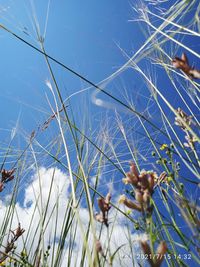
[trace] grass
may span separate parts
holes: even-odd
[[[89,79],[45,52],[45,41],[50,5],[49,0],[45,26],[45,34],[41,35],[36,13],[33,12],[33,20],[39,48],[17,34],[12,30],[1,24],[1,29],[36,53],[43,57],[51,78],[45,82],[50,93],[46,96],[51,113],[38,128],[25,135],[26,145],[22,150],[16,148],[13,140],[17,134],[16,129],[12,131],[10,141],[2,155],[0,190],[1,197],[0,266],[56,266],[149,266],[153,267],[166,266],[200,266],[200,247],[199,190],[200,167],[199,150],[199,70],[189,64],[193,60],[198,66],[200,54],[193,44],[199,37],[199,13],[200,5],[197,0],[185,1],[181,0],[172,4],[168,1],[143,1],[132,6],[134,22],[140,24],[146,40],[131,57],[120,47],[121,52],[127,60],[123,66],[97,85]],[[88,129],[94,127],[87,121],[82,127],[77,121],[70,97],[66,101],[52,64],[57,64],[66,71],[87,83],[88,88],[80,90],[80,94],[92,87],[95,91],[92,98],[94,102],[101,103],[109,109],[121,110],[123,112],[111,112],[103,110],[102,126],[92,132]],[[138,108],[138,104],[128,90],[120,98],[107,90],[114,79],[121,78],[125,72],[130,70],[146,90],[144,99],[139,95],[147,106],[144,111]],[[51,129],[56,132],[47,145],[41,137],[47,136]],[[10,194],[6,193],[5,186],[10,188]],[[24,199],[20,204],[19,199],[23,193]],[[189,34],[191,43],[186,42]],[[26,181],[26,176],[32,177]],[[170,5],[164,10],[165,5]]]

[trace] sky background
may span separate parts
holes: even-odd
[[[49,1],[29,1],[0,1],[0,23],[35,46],[39,47],[35,30],[34,19],[38,22],[41,34],[45,36],[44,45],[47,53],[96,83],[106,78],[124,64],[127,60],[119,47],[129,54],[138,49],[143,38],[138,27],[128,20],[134,18],[130,3],[122,1]],[[13,153],[7,159],[4,167],[11,168],[22,150],[26,147],[30,134],[52,114],[47,100],[47,96],[52,100],[50,91],[45,81],[51,79],[44,57],[2,29],[0,29],[0,56],[1,60],[0,69],[1,76],[0,91],[0,111],[2,115],[0,133],[2,161],[14,130],[16,134],[12,143]],[[23,172],[19,189],[18,201],[16,205],[16,211],[24,228],[27,229],[32,221],[33,228],[28,235],[28,244],[32,244],[33,237],[37,239],[34,232],[39,216],[38,212],[32,219],[35,202],[34,194],[40,191],[39,175],[43,182],[42,187],[43,204],[47,200],[53,169],[49,167],[52,162],[49,158],[40,154],[40,149],[36,146],[34,152],[39,164],[37,173],[33,165],[34,160],[25,159],[27,168]],[[70,99],[77,125],[84,129],[86,124],[91,127],[92,138],[96,138],[98,130],[107,117],[111,123],[111,127],[117,129],[110,117],[118,106],[115,104],[114,109],[111,109],[111,114],[102,107],[96,106],[92,100],[93,87],[84,92],[76,95]],[[64,99],[79,91],[90,86],[54,63],[51,64]],[[50,216],[57,194],[61,196],[58,224],[62,226],[63,212],[68,200],[69,180],[60,166],[55,171],[54,196],[52,196],[49,211],[46,217]],[[53,122],[51,127],[37,137],[37,141],[46,147],[56,138],[58,130]],[[118,96],[123,95],[128,83],[127,79],[121,78],[109,84],[109,91]],[[123,235],[123,218],[118,218],[118,224],[113,233],[112,243],[113,250],[121,244],[125,243],[125,236],[119,241],[118,234]],[[9,195],[12,191],[12,187],[7,186],[2,195],[1,214],[6,212],[6,200],[9,200]],[[72,259],[72,264],[78,259],[82,248],[78,239],[82,233],[77,235],[75,254]],[[83,203],[80,209],[80,215],[84,224],[88,219],[88,214]],[[108,190],[108,182],[103,179],[100,190],[105,194]],[[52,237],[50,224],[45,239],[47,244]],[[110,182],[115,177],[111,167],[111,175],[105,178]],[[110,108],[112,100],[101,96]],[[13,228],[18,222],[18,218],[14,215],[13,222]],[[106,228],[102,233],[102,243],[106,238]],[[129,261],[129,255],[125,250],[126,256],[123,262]],[[67,253],[63,260],[63,267],[66,267]],[[26,154],[33,159],[32,150]],[[135,81],[131,80],[131,87],[135,88]],[[121,176],[117,179],[116,184],[121,183]],[[17,249],[23,248],[21,242]],[[128,73],[125,77],[130,77]],[[34,252],[34,243],[32,249]]]
[[[140,46],[145,39],[138,24],[131,21],[135,16],[130,2],[118,1],[106,1],[83,1],[7,1],[0,6],[1,22],[7,28],[34,45],[41,48],[37,40],[36,25],[44,39],[44,46],[47,53],[95,83],[102,81],[126,63],[127,59],[124,52],[131,56]],[[0,33],[1,47],[0,53],[1,61],[1,73],[0,110],[2,114],[0,135],[2,140],[3,156],[10,139],[10,135],[16,127],[16,135],[12,143],[14,148],[23,149],[26,145],[26,141],[30,134],[52,114],[47,98],[53,103],[51,93],[45,81],[52,80],[44,57],[7,32],[2,29]],[[97,134],[92,132],[99,129],[105,115],[109,118],[113,118],[115,110],[127,116],[127,111],[117,103],[113,103],[112,99],[102,94],[94,95],[95,89],[85,82],[56,64],[51,62],[54,73],[64,100],[70,97],[70,102],[77,125],[82,129],[87,127],[91,129],[91,134],[95,139]],[[149,96],[145,99],[144,95],[148,93],[132,70],[127,70],[112,81],[103,86],[110,93],[119,98],[130,96],[134,103],[138,103],[138,110],[141,111],[146,108]],[[51,128],[37,138],[44,145],[49,143],[56,135],[53,122]],[[95,105],[94,98],[100,98],[101,106]],[[47,164],[46,159],[41,159],[41,164]],[[111,120],[111,127],[116,127]],[[6,163],[11,163],[12,159]]]
[[[120,0],[110,1],[106,0],[98,1],[88,0],[84,1],[78,0],[63,1],[59,0],[43,1],[7,0],[9,1],[0,1],[0,23],[13,32],[39,48],[37,39],[35,23],[39,23],[40,35],[44,37],[44,47],[48,54],[97,84],[104,80],[126,63],[128,59],[139,49],[146,39],[145,32],[145,24],[135,22],[135,13],[131,2]],[[3,159],[12,134],[16,129],[16,135],[12,145],[14,149],[14,156],[7,160],[6,165],[9,169],[18,156],[18,152],[26,147],[26,142],[32,131],[38,128],[51,114],[48,98],[53,105],[51,93],[46,83],[47,80],[51,81],[51,77],[43,55],[40,54],[20,41],[11,34],[0,28],[0,110],[1,118],[0,133],[1,155]],[[116,149],[123,164],[127,164],[131,157],[120,138],[114,117],[119,113],[125,127],[133,128],[134,132],[128,132],[133,147],[137,146],[142,166],[147,167],[152,161],[150,145],[140,133],[144,133],[133,115],[107,96],[95,93],[95,89],[88,84],[51,61],[52,67],[64,100],[73,107],[73,112],[76,123],[82,130],[85,124],[89,133],[95,139],[104,122],[109,125],[108,129],[114,135],[113,140],[118,142]],[[133,69],[127,69],[110,82],[100,84],[106,91],[125,102],[128,98],[138,111],[143,111],[145,116],[155,122],[160,127],[161,119],[143,79]],[[151,74],[162,91],[175,108],[183,106],[178,97],[171,88],[171,84],[163,75],[163,70],[157,66],[149,66],[149,60],[143,60],[139,66],[147,69],[147,73]],[[19,206],[24,206],[31,210],[31,204],[34,200],[31,196],[29,182],[34,180],[37,188],[37,178],[30,177],[28,170],[24,175],[26,186],[20,186],[22,192]],[[56,126],[53,122],[51,127],[39,135],[38,141],[46,147],[56,136]],[[46,157],[40,157],[41,172],[44,177],[53,170],[44,169],[51,163]],[[105,194],[108,188],[104,186],[114,178],[112,166],[108,170],[106,179],[102,181],[102,190]],[[196,52],[200,52],[199,44],[187,37],[183,42],[190,44]],[[170,44],[171,56],[181,55],[182,51],[178,46]],[[120,187],[122,177],[118,174],[114,183],[116,189]],[[68,190],[69,185],[64,184],[65,174],[61,173],[60,184]],[[157,140],[161,143],[168,142],[164,136]],[[153,19],[154,24],[160,24],[160,20]],[[187,98],[187,94],[182,86],[183,96]],[[171,120],[174,115],[169,112],[168,115]],[[194,56],[190,55],[191,61],[196,60]],[[23,213],[22,207],[18,208]],[[70,96],[70,102],[66,101]],[[97,103],[95,99],[100,99]]]
[[[115,3],[104,1],[100,3],[92,1],[68,1],[60,2],[51,1],[48,14],[47,26],[45,27],[47,16],[48,1],[35,1],[32,8],[29,1],[7,1],[1,8],[1,20],[3,24],[13,31],[32,43],[37,46],[36,36],[33,21],[35,15],[37,18],[42,36],[46,28],[45,42],[44,43],[47,53],[84,75],[94,82],[98,82],[108,76],[126,61],[117,45],[121,46],[124,50],[130,52],[138,47],[142,36],[138,31],[138,27],[127,20],[132,18],[131,5],[122,1],[115,1]],[[7,128],[16,122],[19,113],[21,113],[20,120],[24,128],[29,121],[27,127],[34,126],[44,114],[40,111],[48,111],[48,104],[45,98],[48,89],[45,85],[45,80],[50,78],[46,64],[43,56],[34,51],[1,29],[1,74],[2,78],[1,87],[1,105],[2,111],[6,112],[2,122],[2,128]],[[79,79],[68,73],[53,63],[53,67],[63,93],[66,97],[86,86],[83,82]],[[78,107],[79,98],[75,99]],[[37,109],[40,109],[38,114]],[[25,34],[26,31],[29,35]]]

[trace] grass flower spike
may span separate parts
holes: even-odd
[[[96,214],[95,215],[95,219],[100,222],[105,224],[108,228],[108,213],[111,207],[110,203],[111,197],[110,191],[106,196],[107,197],[103,198],[102,197],[98,199],[98,206],[100,210],[100,212]]]
[[[172,64],[175,68],[180,69],[188,76],[191,78],[196,79],[200,79],[200,71],[190,66],[189,63],[188,59],[185,53],[183,53],[181,57],[182,58],[176,57],[172,60]]]

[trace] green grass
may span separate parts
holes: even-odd
[[[31,44],[11,30],[2,25],[2,29],[10,34],[10,38],[15,38],[43,57],[51,78],[46,84],[49,91],[48,101],[51,115],[35,131],[25,136],[28,145],[22,150],[14,147],[13,140],[18,132],[12,132],[9,145],[2,152],[1,182],[0,186],[1,190],[0,266],[55,266],[131,266],[196,266],[200,265],[199,256],[200,252],[199,185],[200,172],[199,147],[199,121],[197,112],[199,108],[199,80],[191,79],[184,71],[173,68],[172,59],[176,56],[180,57],[180,50],[189,56],[193,54],[198,64],[200,55],[190,46],[185,44],[185,37],[189,34],[195,40],[200,37],[199,28],[199,13],[200,5],[197,0],[191,1],[178,1],[162,14],[162,10],[147,8],[155,1],[149,1],[147,6],[139,4],[137,8],[133,7],[134,18],[143,28],[146,40],[131,57],[120,48],[121,52],[127,60],[125,65],[97,85],[71,68],[46,53],[45,46],[45,35],[41,36],[36,14],[33,13],[34,22],[39,48]],[[52,66],[53,62],[85,82],[96,91],[95,97],[104,95],[116,108],[120,107],[122,111],[107,115],[107,109],[103,110],[103,123],[98,129],[91,131],[92,125],[88,122],[81,126],[77,123],[74,115],[75,111],[69,100],[67,105]],[[116,97],[106,89],[115,78],[120,77],[128,69],[133,72],[147,91],[147,110],[139,110],[134,98],[125,91],[123,97]],[[162,81],[155,76],[161,72],[177,99],[176,104],[172,103],[163,86]],[[50,133],[53,122],[55,126],[48,145],[41,143],[40,137]],[[24,204],[20,206],[18,199],[23,189],[25,196]],[[185,117],[177,109],[178,101],[184,107]],[[7,197],[2,193],[10,185],[11,190]],[[5,172],[4,168],[11,160],[10,169]],[[158,8],[162,6],[162,1],[157,1]],[[111,200],[105,198],[110,191]],[[134,162],[129,171],[129,161]],[[14,176],[8,172],[15,169]],[[43,162],[48,162],[47,166],[43,167]],[[188,13],[192,19],[187,21]],[[89,112],[85,104],[85,113]],[[32,176],[27,181],[26,176]]]

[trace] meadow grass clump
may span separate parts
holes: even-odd
[[[29,134],[24,136],[26,143],[23,149],[15,149],[13,141],[17,133],[11,134],[11,140],[5,151],[1,167],[0,194],[1,199],[0,214],[0,266],[32,267],[99,266],[149,266],[153,267],[200,266],[200,219],[199,192],[200,188],[199,129],[199,62],[200,57],[199,48],[194,44],[200,38],[199,15],[200,5],[197,0],[184,1],[150,1],[136,1],[133,6],[134,22],[141,26],[145,37],[144,43],[130,56],[121,48],[122,53],[127,60],[123,66],[104,80],[96,84],[47,53],[45,40],[48,14],[43,35],[36,14],[33,8],[33,24],[36,36],[35,40],[40,47],[34,45],[5,26],[0,25],[3,30],[44,58],[50,78],[45,81],[48,92],[46,96],[50,111],[44,121]],[[92,88],[96,91],[89,95],[93,102],[103,108],[101,123],[98,127],[93,125],[89,118],[82,126],[76,116],[77,112],[70,97],[65,95],[52,64],[59,65],[62,69],[84,81],[90,87],[76,93],[79,95]],[[107,90],[115,79],[119,82],[127,71],[129,80],[138,80],[138,87],[142,87],[142,94],[139,90],[136,98],[132,89],[121,89],[121,97]],[[86,104],[84,108],[85,118],[90,115]],[[6,184],[12,185],[10,191],[6,193]]]

